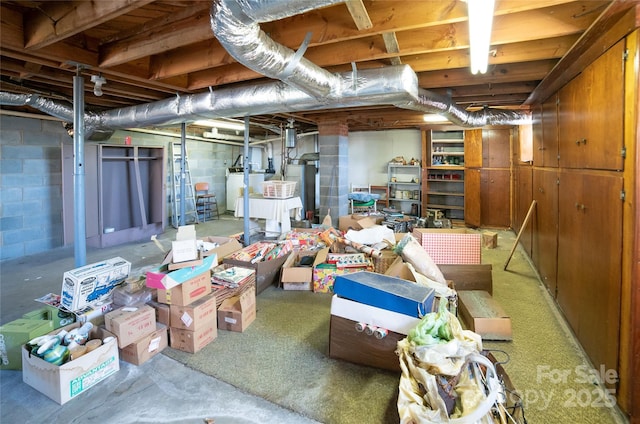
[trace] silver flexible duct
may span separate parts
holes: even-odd
[[[281,80],[315,97],[321,101],[326,98],[335,98],[340,96],[341,83],[338,77],[302,57],[297,56],[294,51],[274,41],[261,30],[259,24],[297,15],[313,9],[344,2],[344,0],[308,0],[292,2],[285,0],[277,0],[266,2],[262,0],[225,0],[213,2],[211,14],[211,25],[215,36],[228,53],[240,63],[268,77]]]
[[[146,104],[99,112],[85,113],[85,132],[88,139],[95,140],[104,140],[109,131],[155,125],[169,125],[209,118],[243,116],[312,110],[386,104],[390,105],[415,98],[417,94],[417,77],[408,65],[372,70],[360,71],[356,78],[350,72],[338,75],[344,81],[341,98],[328,100],[324,104],[297,89],[279,81],[240,88],[227,88],[214,91],[172,98]],[[0,92],[0,105],[8,105],[17,106],[28,105],[65,121],[73,121],[73,110],[54,101],[31,94],[23,95]]]
[[[481,127],[487,125],[520,125],[531,121],[529,113],[519,111],[495,109],[484,109],[476,111],[467,111],[459,107],[450,99],[429,91],[420,89],[417,100],[406,104],[396,104],[398,107],[430,113],[436,113],[445,116],[454,124],[465,127]]]
[[[253,115],[364,106],[385,105],[425,112],[442,114],[459,126],[476,127],[486,125],[517,125],[529,119],[529,114],[516,111],[486,109],[476,112],[469,112],[458,107],[451,100],[419,88],[416,74],[408,65],[392,66],[383,68],[332,74],[303,58],[298,57],[295,52],[274,42],[259,29],[258,22],[267,22],[340,2],[336,0],[299,0],[293,3],[286,0],[215,0],[212,7],[211,24],[216,35],[235,58],[258,73],[282,80],[240,88],[225,88],[192,95],[178,96],[150,103],[106,111],[85,113],[85,134],[87,139],[98,141],[107,140],[115,130],[156,125],[169,125],[209,118],[249,116]],[[68,122],[73,122],[73,109],[69,104],[30,94],[16,94],[0,92],[0,105],[15,106],[27,105]]]
[[[354,80],[341,79],[298,55],[292,50],[277,43],[260,30],[259,23],[268,22],[303,13],[313,9],[343,2],[331,0],[310,0],[298,1],[292,7],[291,2],[284,0],[277,0],[266,2],[262,0],[214,0],[211,16],[211,24],[214,33],[225,49],[238,61],[253,70],[266,76],[278,79],[312,96],[322,103],[326,103],[328,98],[342,98],[344,103],[343,87]],[[518,124],[527,120],[528,116],[516,111],[485,109],[474,112],[469,112],[456,106],[451,100],[417,87],[417,78],[414,73],[415,86],[415,90],[409,90],[412,98],[393,104],[398,107],[426,112],[443,114],[454,124],[469,127],[477,127],[485,125]],[[384,84],[384,76],[380,75],[376,82]],[[381,104],[390,104],[387,99]],[[350,104],[346,106],[357,106]]]

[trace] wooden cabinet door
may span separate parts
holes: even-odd
[[[623,39],[610,49],[584,71],[584,83],[588,88],[583,106],[588,117],[581,147],[584,164],[583,168],[598,169],[623,170],[623,160],[621,152],[623,145],[624,89],[624,58],[625,42]]]
[[[490,169],[492,170],[481,169],[481,226],[509,228],[511,226],[510,217],[510,170]]]
[[[581,145],[581,140],[585,135],[584,124],[586,117],[584,109],[584,95],[582,90],[583,82],[583,74],[580,74],[566,85],[560,89],[558,96],[558,136],[559,166],[567,168],[582,168]]]
[[[535,166],[558,167],[558,127],[557,96],[553,95],[542,105],[542,145],[538,148],[541,149],[540,155],[542,164]],[[536,154],[534,150],[534,159]]]
[[[585,227],[585,215],[579,212],[579,206],[582,201],[583,182],[581,174],[564,171],[559,174],[558,221],[558,263],[556,293],[557,301],[563,313],[576,335],[580,333],[579,316],[581,296],[583,289],[580,283],[582,276],[581,268],[583,263],[582,244],[581,238]]]
[[[620,198],[620,193],[623,187],[623,178],[611,175],[585,174],[583,178],[583,195],[577,214],[583,215],[585,225],[581,239],[583,261],[580,267],[581,271],[580,279],[577,283],[581,286],[582,292],[580,307],[580,329],[578,338],[597,370],[602,365],[607,369],[617,369],[619,346],[621,281],[622,277],[621,263],[622,239],[622,221],[623,203]]]
[[[624,64],[623,55],[625,44],[623,39],[590,65],[579,75],[559,91],[558,118],[559,148],[559,166],[571,168],[619,170],[623,169],[622,150],[623,146],[624,90]]]
[[[483,150],[483,131],[480,129],[475,129],[473,130],[465,130],[464,137],[465,167],[470,168],[479,168],[483,166],[482,160]]]
[[[543,122],[543,109],[542,105],[536,105],[532,111],[532,145],[533,165],[538,166],[544,166],[543,155],[544,143]]]
[[[517,232],[520,232],[533,198],[532,193],[532,166],[522,164],[516,168],[514,189],[518,193],[514,196],[514,216],[512,226]],[[520,240],[521,245],[532,258],[532,236],[534,229],[534,222],[529,223],[522,233]]]
[[[537,202],[531,225],[534,229],[534,237],[531,257],[537,268],[541,278],[552,296],[556,296],[557,249],[558,214],[557,216],[558,198],[557,170],[535,168],[533,172],[533,199]]]
[[[491,129],[482,131],[482,168],[509,168],[511,160],[511,129]]]
[[[464,214],[465,224],[472,227],[479,227],[481,224],[481,186],[480,169],[475,168],[471,169],[465,169],[464,198]]]
[[[623,179],[617,176],[566,171],[560,173],[559,203],[557,301],[582,346],[596,368],[617,369],[619,343],[622,233],[622,202],[619,196],[623,186]]]

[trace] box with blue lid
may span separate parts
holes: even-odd
[[[337,276],[334,285],[334,293],[341,297],[383,309],[419,318],[432,311],[435,290],[402,279],[372,272],[365,271],[351,274]]]

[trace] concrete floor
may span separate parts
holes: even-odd
[[[257,397],[245,393],[223,382],[186,367],[161,353],[139,367],[120,361],[120,371],[101,382],[76,398],[61,406],[23,382],[21,371],[0,370],[0,420],[4,423],[40,423],[44,421],[60,423],[202,423],[209,419],[215,424],[282,423],[302,424],[316,422]],[[39,304],[33,300],[48,293],[60,293],[63,272],[75,268],[74,251],[72,247],[56,249],[43,254],[0,263],[0,323],[4,324],[20,317],[25,313],[37,309]],[[138,275],[161,261],[163,253],[152,241],[136,243],[101,249],[87,248],[87,264],[119,255],[132,263],[131,275]],[[225,236],[243,231],[243,221],[223,214],[221,219],[198,224],[196,230],[198,236]],[[177,231],[169,226],[165,232],[157,237],[160,243],[168,249]]]

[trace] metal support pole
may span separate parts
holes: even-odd
[[[73,141],[74,163],[74,173],[73,177],[74,185],[74,246],[75,268],[86,265],[86,214],[85,191],[84,148],[85,136],[84,113],[85,104],[84,101],[84,79],[80,74],[80,68],[78,68],[77,73],[73,78],[73,105],[74,113],[73,126],[74,130]]]
[[[249,132],[250,118],[245,115],[244,122],[245,126],[244,133],[244,150],[243,173],[244,171],[243,180],[243,200],[244,216],[243,220],[244,232],[244,246],[248,246],[250,244],[250,227],[249,182]]]
[[[183,122],[181,125],[181,148],[180,171],[180,197],[179,226],[185,226],[186,200],[186,123]]]

